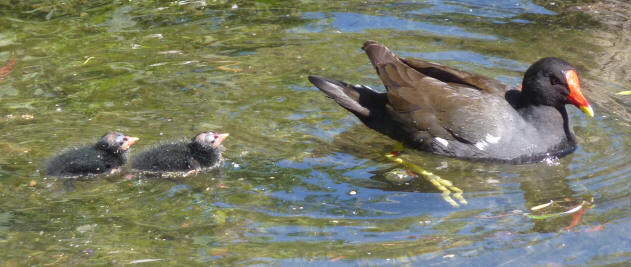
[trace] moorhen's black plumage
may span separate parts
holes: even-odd
[[[139,154],[132,161],[132,168],[143,171],[156,172],[188,172],[184,175],[204,169],[211,169],[219,166],[222,161],[221,153],[223,149],[222,142],[228,137],[228,133],[220,134],[208,131],[198,134],[189,142],[179,142],[160,145]]]
[[[100,138],[96,144],[77,148],[70,149],[52,158],[46,165],[46,170],[47,174],[55,176],[76,176],[101,173],[110,172],[125,164],[127,159],[128,149],[140,139],[136,137],[130,137],[118,132],[109,132]]]
[[[399,58],[386,47],[374,41],[367,41],[363,48],[386,88],[386,93],[377,92],[366,86],[349,84],[322,77],[310,76],[310,81],[340,105],[354,114],[367,126],[411,147],[447,156],[468,159],[479,159],[521,163],[538,161],[551,156],[562,156],[572,152],[576,146],[576,140],[570,128],[565,104],[573,104],[592,117],[592,108],[582,94],[579,79],[574,67],[559,58],[543,58],[529,67],[524,76],[521,90],[511,89],[497,80],[457,70],[441,65],[420,60]]]

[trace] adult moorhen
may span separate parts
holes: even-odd
[[[420,60],[399,58],[383,45],[373,41],[367,41],[363,48],[386,88],[387,93],[381,93],[362,85],[354,85],[317,76],[309,76],[310,81],[340,105],[354,114],[367,126],[394,139],[414,148],[452,157],[520,163],[535,162],[551,156],[559,157],[572,152],[576,147],[576,140],[570,128],[565,104],[573,104],[593,118],[593,110],[582,94],[577,72],[569,63],[557,58],[544,58],[531,65],[524,75],[521,91],[512,89],[496,80]]]
[[[226,133],[220,134],[209,131],[198,134],[191,141],[171,143],[160,145],[143,152],[136,156],[132,161],[132,168],[137,170],[156,173],[171,172],[185,172],[184,176],[203,170],[213,169],[219,166],[223,160],[221,153],[224,147],[220,144],[230,135]]]
[[[100,138],[96,144],[70,149],[52,158],[45,166],[47,174],[55,176],[78,176],[108,172],[115,172],[121,166],[125,164],[129,148],[135,144],[140,138],[134,137],[130,137],[118,132],[108,132]]]

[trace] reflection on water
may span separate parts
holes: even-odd
[[[459,27],[438,25],[430,23],[426,23],[389,16],[376,16],[354,13],[331,12],[326,14],[318,13],[305,13],[304,17],[310,19],[327,20],[327,24],[323,25],[320,21],[306,25],[304,29],[312,31],[319,32],[325,30],[322,26],[331,27],[341,33],[347,33],[352,32],[359,33],[363,33],[367,30],[381,29],[385,29],[401,31],[416,31],[427,34],[431,34],[444,35],[456,37],[477,39],[490,40],[496,40],[498,37],[467,32]],[[322,25],[319,27],[316,25]]]
[[[0,225],[1,261],[13,265],[118,265],[156,261],[184,265],[256,265],[267,264],[362,265],[421,264],[462,265],[599,265],[630,260],[628,184],[631,171],[629,123],[605,106],[595,106],[597,117],[589,122],[578,109],[567,107],[581,147],[574,153],[551,164],[508,165],[462,161],[409,150],[402,156],[463,188],[468,205],[453,209],[429,183],[416,179],[401,183],[390,182],[384,175],[395,166],[383,156],[392,149],[394,142],[372,131],[307,83],[307,74],[325,75],[382,89],[381,84],[359,46],[367,39],[382,41],[402,56],[422,58],[493,77],[512,85],[521,83],[521,73],[540,56],[562,56],[578,67],[589,96],[619,89],[587,86],[608,83],[595,74],[594,51],[602,48],[583,38],[599,26],[579,15],[528,1],[471,1],[396,1],[385,4],[285,2],[264,1],[248,3],[183,1],[162,5],[158,3],[68,3],[69,7],[55,9],[0,5],[0,65],[16,56],[18,64],[0,85],[1,138],[0,175]],[[67,182],[41,174],[42,162],[64,148],[90,142],[110,129],[141,137],[132,154],[160,142],[185,138],[203,130],[219,130],[231,133],[224,156],[228,159],[221,171],[177,179],[156,179],[130,176],[126,173],[84,181]],[[593,198],[595,206],[581,214],[535,219],[523,215],[542,203],[574,203]]]
[[[542,6],[537,5],[529,1],[511,0],[501,2],[485,0],[446,1],[442,0],[433,0],[426,3],[430,6],[425,8],[409,11],[413,14],[434,15],[439,15],[460,14],[468,16],[474,16],[499,19],[514,18],[526,13],[549,15],[555,15],[556,13]],[[495,19],[490,22],[497,22]]]

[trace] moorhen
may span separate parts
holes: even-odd
[[[223,160],[221,153],[224,148],[220,144],[230,135],[226,133],[221,134],[208,131],[197,135],[189,141],[164,144],[155,147],[145,151],[134,157],[132,161],[132,168],[137,170],[156,173],[169,172],[185,172],[184,177],[202,170],[214,169],[219,166]]]
[[[65,151],[51,159],[45,166],[47,174],[55,176],[79,176],[109,172],[114,173],[118,168],[126,163],[129,148],[137,142],[140,138],[127,136],[118,132],[108,132],[100,138],[96,144],[70,149]]]
[[[529,67],[524,76],[521,90],[511,88],[493,79],[421,60],[400,58],[383,45],[373,41],[366,41],[363,48],[388,92],[381,93],[362,85],[353,85],[319,76],[309,76],[310,82],[356,116],[367,126],[377,131],[414,148],[450,157],[520,163],[536,162],[549,157],[559,157],[575,151],[576,141],[569,124],[569,119],[564,105],[572,104],[593,118],[593,110],[583,95],[576,70],[569,63],[557,58],[543,58]]]

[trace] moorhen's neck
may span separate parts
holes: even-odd
[[[542,89],[540,84],[538,80],[534,80],[527,74],[523,81],[523,87],[519,96],[519,100],[517,106],[519,108],[530,106],[546,105],[553,106],[557,106],[550,102],[552,101],[551,97],[546,93],[546,89]],[[561,107],[564,104],[560,104]]]
[[[536,100],[532,96],[532,94],[529,94],[527,89],[525,88],[524,88],[519,96],[519,98],[517,102],[517,109],[521,109],[530,106],[539,105]]]
[[[571,144],[576,144],[576,140],[573,133],[572,132],[569,125],[569,119],[565,106],[559,106],[561,107],[557,107],[557,109],[562,116],[563,120],[563,128],[568,140]]]
[[[564,108],[565,102],[561,95],[553,93],[554,91],[550,88],[546,88],[546,85],[541,84],[540,80],[535,79],[533,80],[530,76],[523,79],[523,88],[519,94],[511,96],[514,99],[508,99],[508,92],[507,95],[507,101],[512,102],[515,108],[519,109],[531,106],[549,106],[557,108],[557,109]]]
[[[550,122],[556,120],[553,118],[562,119],[563,129],[568,142],[571,144],[577,144],[569,125],[569,117],[565,105],[550,106],[543,104],[538,104],[522,92],[520,95],[512,94],[509,99],[507,94],[507,100],[509,100],[518,113],[527,121],[538,124],[534,126],[541,130],[540,126],[546,128],[556,125],[561,122],[559,120],[558,123]]]

